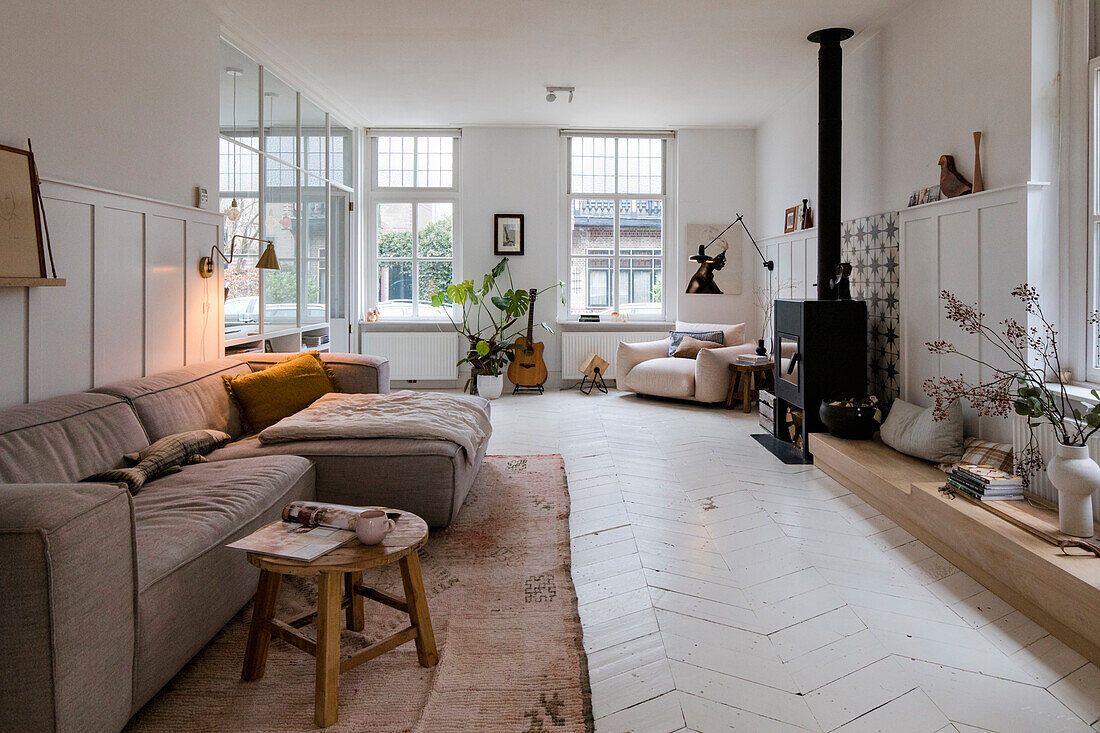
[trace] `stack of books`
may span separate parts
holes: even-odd
[[[1023,500],[1023,481],[1021,477],[999,470],[987,465],[960,464],[949,475],[948,484],[954,489],[981,501]]]
[[[762,356],[753,354],[744,354],[736,357],[736,364],[753,365],[771,364],[772,360],[771,357],[766,355]]]

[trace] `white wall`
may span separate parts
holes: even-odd
[[[41,175],[182,204],[191,204],[193,186],[204,185],[215,195],[217,184],[217,71],[219,30],[215,18],[196,0],[170,3],[121,0],[74,2],[65,0],[3,2],[0,26],[0,100],[0,143],[24,148],[31,137]]]
[[[973,171],[972,131],[983,130],[982,160],[986,189],[1029,181],[1031,170],[1032,59],[1031,54],[1032,2],[1028,0],[917,0],[844,46],[844,152],[842,220],[904,208],[912,190],[939,183],[938,157],[945,153],[954,155],[959,170],[969,179]],[[783,210],[805,197],[816,199],[817,71],[806,87],[768,117],[757,133],[758,213],[766,236],[782,232]],[[807,43],[807,52],[816,58],[816,47]]]
[[[524,213],[525,256],[510,258],[509,264],[516,287],[545,287],[559,280],[558,246],[562,189],[559,176],[560,138],[557,129],[541,127],[472,127],[463,129],[461,155],[462,278],[479,282],[482,275],[493,267],[499,258],[494,255],[494,213]],[[560,333],[552,337],[539,329],[535,339],[546,344],[544,358],[551,372],[560,372]],[[557,302],[554,295],[547,293],[536,303],[535,322],[555,323],[557,314]]]
[[[752,295],[755,271],[762,268],[760,257],[739,225],[729,233],[741,240],[742,260],[741,294],[705,295],[684,293],[688,282],[696,268],[686,260],[694,248],[686,239],[687,224],[703,224],[724,227],[740,212],[744,212],[746,225],[759,239],[759,227],[756,220],[755,133],[751,130],[725,129],[689,129],[679,131],[677,138],[678,162],[678,208],[677,245],[675,250],[677,317],[684,321],[730,323],[747,322],[750,334],[755,324]]]

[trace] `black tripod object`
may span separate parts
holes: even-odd
[[[608,394],[608,390],[604,381],[601,371],[599,367],[593,367],[594,374],[591,378],[586,374],[583,375],[580,385],[580,391],[586,395],[590,395],[594,387],[604,394]]]

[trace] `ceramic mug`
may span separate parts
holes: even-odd
[[[360,513],[356,520],[355,529],[358,538],[364,545],[378,545],[393,530],[396,524],[394,520],[390,519],[384,511],[379,509],[370,509]]]

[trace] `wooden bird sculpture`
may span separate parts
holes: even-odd
[[[939,164],[941,169],[940,180],[940,190],[942,195],[947,198],[952,198],[972,192],[972,185],[958,172],[952,155],[940,155]]]

